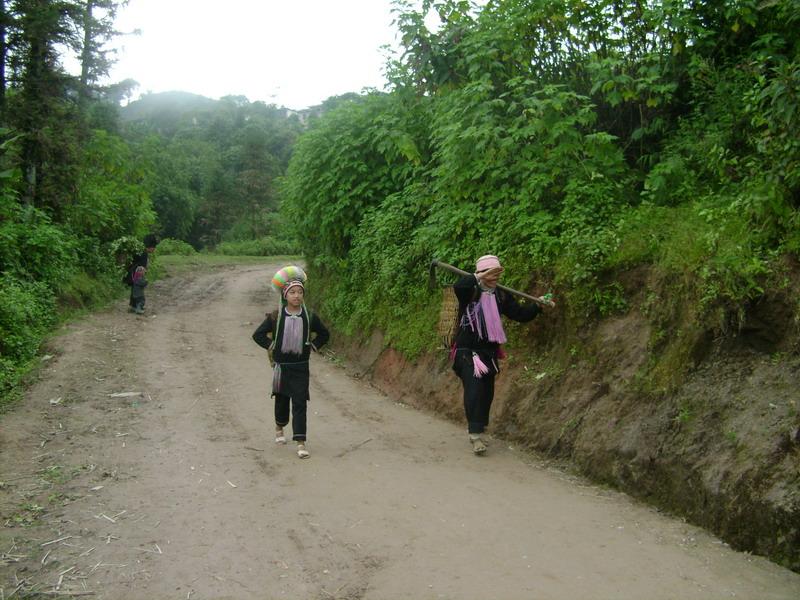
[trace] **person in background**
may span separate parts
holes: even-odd
[[[146,271],[145,267],[140,266],[135,269],[132,279],[131,301],[133,304],[133,311],[137,314],[143,314],[144,312],[145,299],[144,290],[147,284],[145,276]]]
[[[252,335],[253,341],[270,352],[270,360],[273,364],[272,394],[274,398],[275,440],[277,444],[285,444],[284,427],[288,424],[291,407],[292,438],[297,444],[297,454],[299,458],[309,458],[309,452],[306,447],[307,433],[307,404],[309,400],[309,362],[311,351],[318,351],[329,339],[329,332],[317,315],[309,312],[304,303],[306,274],[298,267],[292,266],[279,270],[273,279],[273,286],[281,292],[279,309],[267,314],[266,318]]]
[[[143,286],[140,290],[135,290],[134,279],[134,275],[139,267],[143,267],[146,272],[149,262],[149,256],[154,252],[158,242],[158,238],[152,234],[148,234],[144,239],[145,251],[134,257],[132,262],[129,266],[123,281],[131,287],[129,303],[129,311],[139,314],[143,314],[145,300]],[[141,310],[137,310],[137,306],[140,306]],[[137,295],[135,299],[134,295],[135,291]]]

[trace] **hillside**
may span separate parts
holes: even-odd
[[[619,274],[631,309],[623,313],[592,322],[573,337],[566,305],[541,315],[508,350],[509,358],[497,382],[491,431],[508,442],[566,462],[595,481],[605,483],[713,532],[736,548],[760,554],[800,572],[800,355],[800,333],[795,313],[800,290],[800,264],[792,262],[786,266],[791,283],[748,306],[741,327],[735,331],[698,330],[685,346],[691,365],[666,390],[649,387],[650,374],[676,367],[657,342],[648,304],[658,284],[645,269]],[[386,346],[378,332],[367,341],[353,337],[341,349],[376,386],[404,402],[443,414],[463,424],[460,384],[449,367],[445,351],[431,352],[412,362]],[[664,324],[667,331],[680,331],[676,324]]]

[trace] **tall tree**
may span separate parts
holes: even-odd
[[[80,12],[80,22],[83,32],[82,40],[78,49],[80,54],[81,70],[79,81],[79,96],[83,104],[89,98],[97,82],[107,75],[113,62],[113,51],[104,48],[105,44],[118,34],[114,26],[114,21],[118,10],[127,4],[129,0],[83,0]]]
[[[8,14],[5,0],[0,0],[0,120],[3,120],[5,111],[6,71],[7,49],[7,24]]]
[[[13,123],[22,133],[21,159],[26,186],[22,194],[26,202],[34,205],[41,204],[38,187],[44,175],[43,166],[47,163],[56,164],[47,157],[59,142],[47,130],[55,124],[60,109],[59,104],[65,96],[65,79],[59,65],[57,47],[61,44],[69,45],[71,33],[67,24],[68,4],[46,0],[16,0],[11,6],[18,20],[18,41],[14,48],[21,71],[18,75],[20,92],[12,114]]]

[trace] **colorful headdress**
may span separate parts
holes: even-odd
[[[307,277],[303,269],[294,265],[290,265],[282,268],[276,272],[271,281],[272,287],[284,297],[288,288],[298,284],[298,283],[304,287]]]

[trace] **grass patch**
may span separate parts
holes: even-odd
[[[236,256],[217,254],[198,253],[193,255],[158,255],[156,262],[159,268],[159,273],[163,269],[163,276],[174,276],[197,270],[212,270],[220,267],[240,265],[256,265],[280,262],[284,262],[288,264],[302,262],[302,257],[295,255],[257,256]]]

